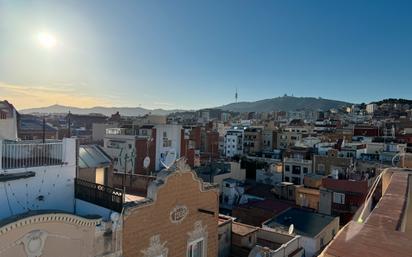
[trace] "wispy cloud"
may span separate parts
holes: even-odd
[[[0,81],[0,100],[7,100],[14,104],[19,109],[38,107],[42,107],[55,104],[83,107],[104,106],[109,106],[113,103],[99,97],[85,93],[85,91],[81,91],[70,87],[54,87],[34,86],[16,85],[3,82]]]

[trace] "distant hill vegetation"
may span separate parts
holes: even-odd
[[[53,106],[20,110],[18,111],[23,114],[44,113],[54,113],[52,114],[68,113],[69,111],[74,114],[101,114],[107,116],[109,116],[117,112],[124,116],[140,116],[145,115],[150,113],[154,115],[167,115],[170,113],[177,112],[180,110],[172,110],[154,109],[152,110],[139,107],[102,107],[82,108],[66,106],[58,105],[51,105]]]
[[[351,103],[340,101],[320,98],[310,97],[302,97],[284,96],[270,99],[266,99],[252,102],[243,102],[233,103],[226,105],[221,106],[216,108],[230,111],[241,112],[259,112],[282,111],[305,110],[323,110],[325,111],[334,108],[339,108],[351,105]]]
[[[392,98],[387,98],[389,99],[384,99],[380,101],[375,102],[371,102],[379,105],[384,104],[407,104],[412,105],[412,100],[405,99],[399,98],[400,99]]]

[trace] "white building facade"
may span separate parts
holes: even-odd
[[[181,147],[182,127],[181,125],[169,124],[165,124],[161,125],[155,125],[156,133],[156,151],[155,170],[161,170],[165,166],[162,164],[167,164],[167,158],[171,158],[171,155],[175,155],[175,158],[179,158],[181,155]]]
[[[224,139],[224,155],[227,157],[233,157],[237,155],[241,155],[243,154],[244,144],[244,130],[242,129],[228,129],[225,134]]]

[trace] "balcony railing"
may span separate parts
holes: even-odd
[[[76,178],[75,183],[75,198],[88,202],[117,212],[121,212],[123,207],[123,191],[99,184],[94,183]]]
[[[3,141],[1,145],[1,169],[15,169],[31,167],[48,166],[61,165],[63,157],[63,146],[61,141],[42,142],[36,141]]]
[[[295,158],[291,158],[285,157],[284,159],[284,163],[288,162],[289,163],[296,163],[308,165],[312,164],[312,160],[301,159]]]

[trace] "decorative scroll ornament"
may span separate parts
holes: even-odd
[[[24,248],[27,255],[27,257],[36,257],[41,256],[48,233],[44,231],[38,230],[34,230],[24,236],[20,241],[24,244]]]
[[[170,213],[170,221],[175,224],[181,223],[185,218],[188,215],[189,211],[187,207],[183,205],[176,205],[178,206],[174,207]]]
[[[164,247],[167,243],[167,241],[161,243],[160,239],[160,235],[156,235],[150,238],[150,246],[146,249],[141,251],[144,255],[144,257],[159,257],[157,256],[167,257],[168,255],[168,248]]]

